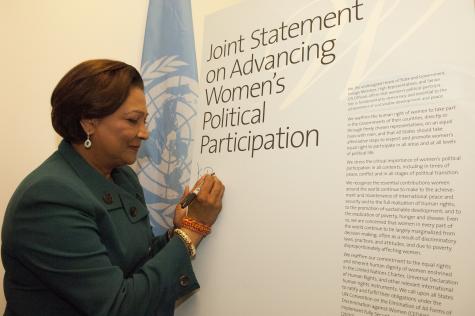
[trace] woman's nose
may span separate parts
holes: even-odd
[[[140,139],[145,140],[147,140],[149,137],[149,133],[148,128],[144,125],[146,124],[142,125],[137,135]]]

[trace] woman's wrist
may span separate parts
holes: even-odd
[[[181,229],[178,228],[174,230],[174,235],[177,235],[183,242],[187,250],[190,257],[192,258],[196,256],[196,247],[191,238],[186,232]]]
[[[199,234],[203,236],[206,236],[211,233],[211,226],[203,223],[189,216],[185,216],[182,220],[182,223],[181,228],[186,228]]]
[[[199,244],[203,237],[204,236],[200,234],[191,230],[190,229],[185,227],[181,227],[180,230],[184,232],[190,239],[194,247],[198,247]]]
[[[211,227],[200,222],[190,217],[185,216],[182,220],[180,225],[169,229],[166,234],[168,242],[176,234],[184,243],[191,257],[194,257],[196,253],[196,248],[199,244],[203,237],[207,235],[211,232]]]
[[[167,233],[167,238],[171,238],[176,235],[177,236],[182,240],[186,247],[189,254],[192,259],[196,254],[196,248],[203,237],[203,236],[189,229],[185,228],[174,228],[169,230]]]

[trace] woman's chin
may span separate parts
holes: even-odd
[[[126,157],[123,157],[124,164],[130,165],[136,162],[137,158],[137,153],[131,153],[126,155],[124,156]]]

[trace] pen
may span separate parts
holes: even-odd
[[[200,191],[202,184],[203,186],[204,180],[203,178],[203,181],[191,192],[185,197],[181,203],[181,208],[185,208],[189,206],[194,200],[197,196]],[[213,176],[215,174],[214,172],[209,175]]]

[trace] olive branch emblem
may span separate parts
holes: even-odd
[[[151,63],[147,61],[141,68],[142,76],[144,82],[145,87],[152,82],[152,81],[165,75],[177,71],[181,67],[189,65],[185,62],[177,59],[177,55],[172,56],[165,56]]]

